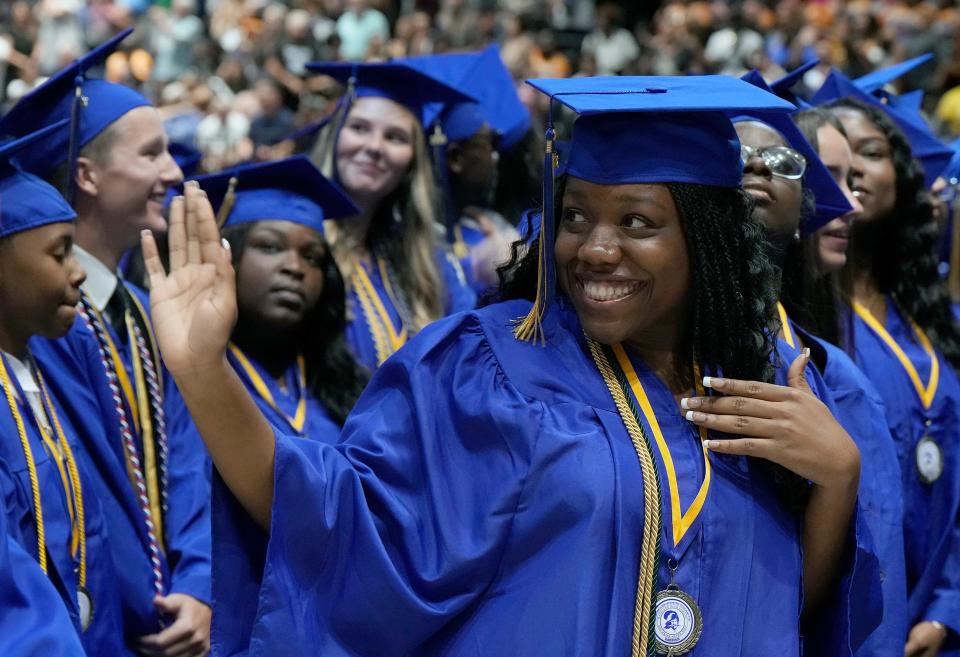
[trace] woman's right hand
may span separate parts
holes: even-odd
[[[145,230],[141,236],[142,251],[150,282],[150,296],[153,326],[166,367],[175,375],[223,361],[237,315],[235,280],[229,247],[221,242],[213,210],[205,194],[194,181],[185,184],[184,196],[175,198],[171,206],[168,236],[170,259],[170,274],[165,273],[152,233]]]

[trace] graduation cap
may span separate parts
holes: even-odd
[[[64,120],[36,132],[0,145],[0,239],[16,233],[26,231],[48,224],[74,221],[76,213],[56,189],[38,177],[22,170],[17,165],[17,159],[26,149],[39,147],[56,132],[64,129],[68,121]]]
[[[408,108],[425,125],[424,120],[425,110],[428,104],[435,103],[474,101],[473,97],[458,90],[443,81],[436,79],[401,61],[371,63],[341,62],[312,62],[305,65],[308,70],[331,77],[347,87],[347,95],[358,97],[383,97],[394,101]]]
[[[280,160],[246,165],[226,171],[194,178],[206,193],[212,205],[218,211],[218,218],[224,227],[265,220],[286,220],[312,228],[323,236],[323,220],[357,215],[360,211],[340,188],[325,177],[307,157],[299,155]]]
[[[92,68],[100,66],[125,38],[133,32],[131,28],[106,41],[52,76],[21,99],[0,121],[0,134],[19,137],[65,119],[70,119],[69,125],[21,156],[20,161],[24,168],[39,175],[48,175],[68,159],[72,164],[80,150],[113,123],[134,108],[151,105],[150,101],[131,88],[100,79],[88,79],[87,75]]]
[[[872,93],[930,61],[934,58],[933,52],[922,55],[869,73],[854,80],[854,84],[866,93]]]
[[[620,76],[559,79],[533,79],[526,82],[550,98],[546,135],[537,298],[529,314],[515,329],[518,339],[543,341],[541,321],[555,291],[555,268],[552,251],[554,239],[554,150],[555,132],[552,121],[554,103],[560,103],[580,115],[574,124],[565,170],[566,175],[603,185],[682,182],[737,189],[741,181],[742,169],[739,139],[727,115],[746,112],[787,113],[796,108],[791,104],[751,84],[729,76]]]
[[[820,58],[814,58],[791,71],[781,78],[770,83],[769,88],[775,94],[802,109],[811,107],[810,103],[806,100],[793,92],[793,88],[798,84],[806,73],[820,63]],[[752,70],[742,78],[754,84],[754,77],[747,78],[754,72]],[[756,76],[763,80],[758,71]]]
[[[443,81],[477,99],[475,103],[458,103],[430,104],[425,108],[424,125],[429,128],[438,121],[449,140],[458,141],[471,137],[486,123],[498,135],[500,147],[507,151],[523,138],[531,124],[530,114],[519,98],[512,76],[501,59],[498,49],[494,44],[481,51],[406,58],[402,61],[435,78]]]
[[[827,168],[820,159],[819,155],[790,117],[782,114],[742,112],[730,119],[735,123],[743,121],[758,121],[767,125],[778,132],[782,136],[789,146],[801,154],[806,159],[806,168],[804,174],[804,184],[813,191],[816,201],[816,213],[801,224],[801,231],[808,236],[833,219],[851,212],[853,208]],[[753,70],[744,75],[742,79],[766,91],[772,92],[757,71]]]
[[[822,86],[811,99],[814,105],[822,105],[848,97],[879,108],[885,112],[903,133],[910,145],[914,156],[920,161],[925,173],[925,184],[928,189],[953,157],[951,149],[936,137],[917,108],[915,95],[908,95],[905,99],[888,93],[877,87],[874,93],[869,93],[837,69],[833,69]],[[879,80],[890,81],[889,69],[885,69],[886,73],[882,76],[873,76],[868,86],[872,87]]]

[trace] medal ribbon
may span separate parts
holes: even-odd
[[[615,356],[626,377],[631,390],[650,428],[662,459],[667,476],[671,513],[672,538],[674,547],[678,546],[683,538],[695,524],[700,515],[708,496],[711,480],[711,467],[707,449],[703,442],[706,437],[706,430],[701,427],[700,432],[705,471],[704,477],[696,496],[687,510],[682,512],[679,491],[679,486],[671,453],[644,388],[630,360],[622,346],[618,344],[612,347]]]
[[[783,331],[785,341],[793,348],[796,348],[796,342],[787,313],[782,303],[778,301],[777,304],[777,308]]]
[[[78,584],[86,588],[87,570],[87,561],[84,506],[81,483],[75,459],[39,371],[34,369],[40,389],[44,408],[56,432],[58,442],[53,441],[37,417],[31,415],[44,441],[57,463],[71,521],[71,555],[75,560],[79,554]],[[5,359],[0,355],[0,384],[3,388],[10,412],[14,420],[27,466],[33,501],[35,530],[37,534],[38,562],[44,573],[48,574],[43,507],[36,464],[16,398],[12,381],[7,369]]]
[[[363,264],[361,262],[354,272],[355,283],[354,287],[357,292],[365,318],[370,329],[377,353],[378,366],[393,353],[403,346],[407,340],[407,330],[405,326],[398,332],[381,298],[371,280]],[[382,259],[378,259],[380,273],[388,294],[392,294],[389,279],[386,275],[385,264]]]
[[[930,359],[931,363],[928,384],[924,386],[914,365],[903,350],[877,318],[864,306],[858,302],[854,301],[853,308],[856,313],[893,352],[906,372],[914,387],[925,410],[929,409],[936,395],[939,382],[939,362],[934,349],[929,339],[912,319],[907,318],[915,334],[919,344]]]
[[[298,355],[297,359],[298,375],[298,400],[294,417],[290,416],[280,409],[268,386],[254,366],[238,347],[231,343],[229,349],[239,364],[256,391],[271,408],[284,418],[287,422],[298,434],[302,435],[305,424],[307,412],[307,392],[305,366],[303,355]]]

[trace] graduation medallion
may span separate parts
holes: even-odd
[[[944,467],[942,453],[940,447],[929,435],[925,435],[918,443],[916,449],[916,463],[919,474],[922,481],[927,484],[933,483],[941,476]]]
[[[697,644],[702,632],[702,618],[700,609],[694,599],[673,584],[667,588],[657,593],[654,603],[655,609],[654,627],[656,640],[656,653],[671,657],[689,652]]]
[[[92,598],[88,590],[82,586],[78,586],[77,591],[77,602],[78,606],[80,623],[82,631],[87,631],[92,621],[94,611]]]

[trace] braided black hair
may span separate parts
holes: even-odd
[[[323,405],[332,420],[342,426],[369,379],[367,371],[359,365],[347,347],[344,335],[346,324],[346,301],[344,280],[328,247],[324,252],[322,266],[324,278],[323,291],[313,310],[303,319],[299,333],[300,349],[305,361],[307,383],[312,393]],[[222,231],[231,246],[233,265],[238,269],[244,252],[248,235],[256,223],[252,222],[238,225]],[[238,324],[244,320],[241,313]]]
[[[909,143],[896,125],[881,109],[850,98],[844,98],[830,104],[828,108],[847,108],[860,112],[885,136],[890,146],[895,174],[895,206],[888,216],[877,219],[869,229],[877,231],[877,246],[869,263],[870,274],[880,291],[891,296],[898,307],[920,326],[955,369],[960,369],[960,332],[954,322],[946,288],[938,273],[937,245],[938,229],[933,216],[933,205],[924,184],[924,173],[921,165],[913,156]]]
[[[775,269],[766,256],[767,248],[762,226],[751,219],[753,200],[741,188],[731,189],[685,183],[669,183],[668,187],[682,219],[691,263],[691,313],[688,335],[683,337],[677,351],[678,368],[690,366],[686,356],[690,353],[706,372],[721,372],[728,377],[749,380],[771,382],[774,376],[773,356],[776,336],[769,330],[771,318],[776,316],[777,291]],[[536,297],[539,243],[539,236],[531,244],[521,239],[513,244],[510,261],[498,268],[500,287],[495,295],[485,298],[486,303],[516,299],[532,300]],[[767,472],[786,502],[795,509],[802,505],[808,486],[799,476],[772,462],[762,461],[759,466]],[[561,177],[556,184],[555,225],[561,216],[564,181]]]
[[[753,202],[743,190],[684,183],[667,184],[684,223],[687,246],[691,256],[692,295],[690,333],[684,340],[684,354],[692,353],[707,371],[723,372],[725,376],[749,380],[772,381],[774,371],[770,358],[774,348],[774,339],[768,329],[770,317],[775,316],[776,293],[772,266],[766,257],[762,227],[749,219]],[[490,302],[521,298],[533,300],[536,295],[539,237],[530,244],[521,240],[513,244],[511,259],[498,269],[501,283],[497,293],[484,301]],[[559,222],[564,181],[560,178],[555,186],[557,195],[555,224]]]

